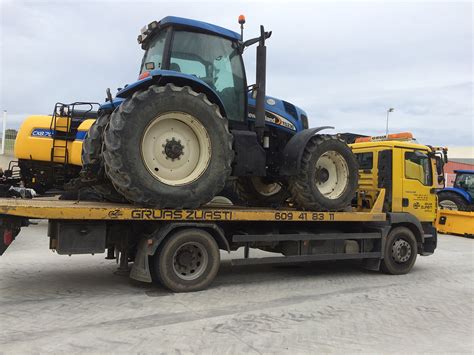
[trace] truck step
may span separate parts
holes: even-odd
[[[235,242],[254,242],[277,241],[292,241],[315,240],[335,240],[362,239],[381,239],[382,236],[381,233],[374,232],[368,233],[344,233],[332,233],[310,234],[300,233],[302,234],[270,234],[248,235],[233,235],[232,239],[234,243]]]
[[[305,255],[288,256],[255,258],[234,259],[230,260],[232,265],[246,265],[267,264],[290,263],[317,261],[339,260],[362,259],[367,259],[376,258],[380,259],[382,256],[382,252],[367,252],[363,253],[355,253],[351,254],[341,253],[327,254]]]

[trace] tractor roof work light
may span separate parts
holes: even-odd
[[[159,24],[157,21],[154,21],[143,27],[142,28],[140,32],[142,33],[138,36],[137,40],[139,44],[143,43],[148,36],[156,29],[158,28]]]

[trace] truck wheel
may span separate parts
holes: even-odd
[[[158,280],[162,285],[175,292],[190,292],[206,289],[214,279],[217,274],[220,264],[220,255],[218,245],[212,236],[206,231],[199,229],[182,229],[170,236],[158,249],[152,259],[153,273]]]
[[[447,191],[443,191],[438,194],[438,203],[441,209],[467,211],[468,209],[468,205],[464,198],[456,193]]]
[[[102,154],[103,134],[104,130],[110,119],[110,113],[102,113],[91,126],[84,140],[82,147],[82,162],[83,166],[80,173],[82,181],[96,181],[101,180],[104,176],[104,171]]]
[[[158,208],[195,208],[209,201],[222,190],[231,171],[231,163],[233,159],[232,137],[228,130],[227,120],[221,116],[219,108],[210,102],[204,94],[195,92],[190,87],[180,87],[170,84],[161,87],[154,85],[143,91],[137,92],[123,103],[113,114],[104,134],[105,148],[103,153],[107,175],[115,187],[124,197],[133,202]]]
[[[300,208],[319,211],[334,211],[341,210],[349,206],[351,201],[354,197],[358,184],[358,166],[357,161],[349,146],[341,139],[335,136],[327,135],[316,135],[310,139],[304,150],[300,169],[297,175],[291,177],[289,185],[293,199]]]
[[[406,227],[395,227],[388,235],[385,243],[384,258],[381,265],[381,269],[386,273],[394,275],[399,275],[408,273],[412,269],[417,257],[417,241],[412,231]]]
[[[234,190],[237,195],[239,200],[252,206],[258,206],[265,207],[269,206],[276,207],[283,205],[290,196],[290,194],[285,184],[281,182],[268,180],[263,177],[240,177],[235,182]]]

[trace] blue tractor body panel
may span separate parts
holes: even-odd
[[[155,69],[149,72],[150,75],[133,83],[128,85],[117,93],[115,99],[113,99],[113,104],[109,102],[102,104],[100,108],[103,109],[112,109],[119,106],[125,99],[129,97],[135,92],[146,88],[155,83],[159,82],[160,79],[165,79],[169,82],[176,82],[178,81],[192,87],[196,90],[196,86],[202,90],[198,90],[210,95],[212,98],[225,114],[224,104],[215,91],[205,82],[195,76],[179,72],[168,70]]]
[[[117,93],[112,102],[106,102],[100,106],[100,110],[112,110],[117,107],[127,98],[131,96],[134,92],[145,89],[154,83],[159,83],[160,79],[164,79],[168,82],[175,82],[180,81],[194,88],[198,87],[203,92],[212,96],[213,101],[217,103],[225,116],[225,109],[222,101],[214,89],[210,87],[207,83],[195,76],[179,72],[168,70],[156,69],[149,71],[150,75],[133,83],[128,85]],[[270,96],[266,96],[265,104],[266,118],[266,124],[293,134],[301,131],[306,128],[303,123],[302,116],[306,116],[306,113],[301,109],[290,103]],[[249,109],[248,117],[249,121],[255,121],[254,109],[257,101],[249,93],[248,98],[248,105]]]
[[[268,96],[265,97],[266,124],[286,131],[294,134],[301,131],[305,128],[302,120],[302,116],[306,116],[306,113],[301,109],[292,104],[276,98]],[[249,109],[248,118],[251,122],[255,121],[255,111],[256,101],[252,96],[250,92],[248,95],[248,103]]]
[[[468,204],[472,204],[473,202],[473,200],[471,196],[467,191],[460,188],[454,187],[448,187],[438,191],[438,193],[445,192],[452,192],[457,194],[461,196],[466,200]]]

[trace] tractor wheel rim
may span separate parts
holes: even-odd
[[[173,270],[176,276],[182,280],[189,281],[199,278],[205,271],[209,262],[209,257],[205,247],[201,243],[195,242],[189,242],[181,245],[175,252],[173,256]]]
[[[327,151],[319,157],[316,163],[316,187],[322,195],[329,199],[337,199],[343,194],[349,182],[349,171],[347,163],[343,156],[339,153],[335,151]]]
[[[444,200],[440,202],[439,203],[440,207],[444,208],[442,209],[454,210],[458,210],[458,206],[453,201],[449,200]]]
[[[176,186],[188,184],[198,179],[205,171],[209,164],[211,156],[211,142],[207,131],[200,121],[193,116],[183,112],[169,112],[158,116],[151,121],[144,132],[141,143],[141,152],[143,163],[154,178],[167,185]]]
[[[392,245],[392,258],[398,263],[403,263],[407,262],[410,258],[412,253],[412,249],[410,245],[406,240],[402,239],[397,239]]]
[[[275,195],[281,191],[282,190],[282,186],[281,184],[277,182],[267,183],[260,177],[252,177],[251,180],[254,187],[257,192],[261,195],[267,197]]]

